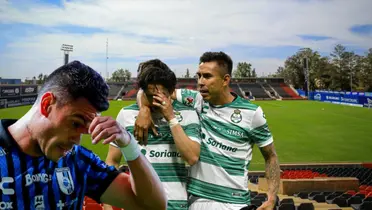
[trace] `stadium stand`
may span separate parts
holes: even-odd
[[[242,97],[258,100],[293,99],[304,99],[298,95],[295,91],[285,84],[283,79],[279,78],[233,78],[230,85],[231,91],[237,94]],[[131,80],[124,83],[109,83],[110,89],[109,99],[112,100],[122,99],[123,100],[131,100],[135,99],[138,89],[135,78],[132,78]],[[197,89],[197,80],[194,78],[178,78],[176,88],[183,88],[195,90]]]
[[[256,83],[249,84],[245,83],[247,84],[240,84],[240,88],[241,87],[243,91],[247,93],[247,92],[251,93],[254,98],[255,96],[255,99],[270,99],[270,97],[265,91],[260,84]]]
[[[315,164],[299,165],[293,164],[281,165],[282,172],[281,175],[281,182],[279,198],[277,209],[325,209],[372,210],[372,168],[370,164],[350,163],[352,164]],[[264,176],[264,172],[251,172],[249,176],[252,201],[258,205],[257,195],[261,194],[267,190],[267,184]],[[298,191],[294,193],[284,193],[286,187],[292,188],[288,192]],[[258,200],[263,200],[259,196]]]

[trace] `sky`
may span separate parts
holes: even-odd
[[[31,78],[41,73],[49,74],[64,63],[64,56],[61,50],[61,44],[73,44],[73,50],[70,54],[70,61],[78,60],[88,65],[106,77],[119,68],[129,69],[135,78],[138,64],[143,61],[154,58],[159,58],[168,64],[175,72],[178,77],[184,76],[187,67],[192,75],[197,71],[199,57],[206,51],[224,51],[232,57],[235,69],[237,62],[250,62],[260,77],[275,72],[279,66],[283,66],[286,58],[294,54],[299,48],[308,47],[328,56],[336,44],[341,44],[360,55],[372,47],[372,0],[213,0],[0,0],[0,78]],[[106,43],[108,39],[108,58],[106,61]]]

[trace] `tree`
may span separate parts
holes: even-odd
[[[370,48],[364,57],[362,57],[360,62],[361,62],[362,67],[360,73],[359,72],[361,87],[363,87],[365,92],[372,92],[372,48]]]
[[[125,70],[121,68],[117,70],[112,73],[112,76],[109,81],[118,82],[124,82],[130,80],[131,76],[131,72],[128,70],[127,69]]]
[[[233,73],[233,77],[237,78],[250,77],[251,77],[251,73],[252,65],[250,63],[244,62],[239,62],[237,65],[237,71],[236,69]]]
[[[129,81],[131,78],[131,72],[127,69],[125,69],[124,73],[125,77],[124,75],[125,79],[125,81]]]
[[[188,68],[187,67],[186,72],[185,78],[190,78],[190,73]]]
[[[251,77],[256,78],[257,76],[255,68],[253,68],[252,72]]]

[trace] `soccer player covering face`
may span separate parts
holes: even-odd
[[[99,202],[111,204],[122,208],[143,210],[148,209],[166,210],[166,199],[163,186],[153,168],[141,153],[133,136],[128,133],[120,124],[110,117],[103,117],[98,114],[108,109],[108,87],[100,75],[89,67],[77,61],[74,61],[55,70],[47,79],[40,91],[36,101],[30,110],[18,120],[4,119],[0,120],[0,193],[0,203],[4,204],[6,209],[82,209],[84,196],[88,196]],[[83,134],[90,134],[93,144],[107,144],[111,142],[116,142],[127,161],[131,171],[131,177],[124,173],[120,173],[113,167],[109,167],[92,152],[79,145]]]
[[[189,165],[195,165],[199,158],[200,148],[200,126],[198,116],[194,109],[176,101],[171,100],[171,96],[175,89],[176,83],[176,78],[174,73],[169,69],[167,65],[157,59],[144,62],[140,66],[140,73],[138,77],[139,86],[144,90],[146,99],[150,104],[151,114],[153,122],[157,129],[148,134],[148,141],[144,142],[141,147],[142,152],[153,166],[164,186],[167,195],[168,203],[168,210],[188,210],[187,200],[186,181],[188,174],[185,162]],[[136,118],[139,112],[139,106],[136,104],[122,108],[117,117],[117,121],[130,132],[133,132]],[[122,156],[115,144],[111,144],[107,158],[106,163],[118,167]]]
[[[274,209],[279,186],[280,172],[278,160],[274,147],[273,138],[267,124],[265,116],[261,108],[231,92],[229,86],[233,63],[230,57],[222,52],[206,52],[200,58],[199,68],[197,72],[198,78],[198,91],[183,89],[177,89],[172,97],[185,105],[195,108],[199,115],[202,131],[202,140],[199,161],[190,168],[190,181],[188,185],[190,210],[209,209],[221,210],[230,209],[240,209],[250,204],[250,196],[248,188],[248,170],[252,155],[253,144],[256,144],[260,149],[266,164],[266,176],[269,184],[268,199],[258,209]],[[136,135],[139,141],[144,141],[145,133],[151,126],[150,109],[141,91],[138,97],[141,102],[141,110],[136,122]]]

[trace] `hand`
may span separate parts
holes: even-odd
[[[96,144],[103,139],[104,139],[103,144],[107,144],[115,141],[118,147],[124,147],[130,143],[130,138],[131,138],[127,130],[120,125],[116,120],[111,117],[106,116],[104,117],[99,116],[94,118],[89,127],[88,130],[91,135],[93,145],[94,144]]]
[[[258,210],[273,210],[275,207],[275,201],[271,200],[267,200],[269,201],[265,201],[264,204],[263,202],[261,206],[256,209]]]
[[[153,96],[153,105],[154,105],[160,108],[161,112],[166,120],[169,121],[173,119],[175,117],[172,104],[170,97],[166,97],[163,93],[158,92],[157,94]]]
[[[153,132],[157,137],[158,134],[156,128],[153,121],[151,117],[151,112],[149,107],[145,106],[143,107],[141,107],[138,115],[135,122],[134,131],[134,135],[140,145],[147,145],[148,137],[148,130],[151,126],[151,128]]]

